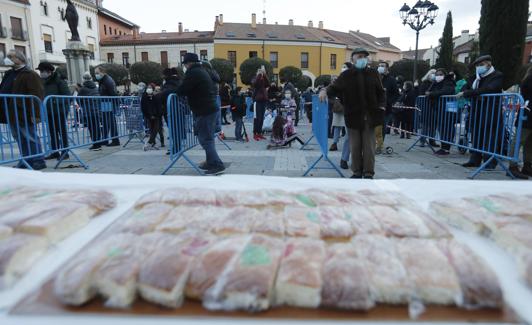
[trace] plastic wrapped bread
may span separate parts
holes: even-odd
[[[180,206],[173,209],[162,223],[157,226],[156,230],[177,234],[187,230],[196,230],[209,231],[213,226],[217,219],[228,213],[229,209],[213,207],[182,206],[181,206]]]
[[[369,275],[364,260],[358,257],[356,252],[352,243],[331,244],[327,249],[327,258],[323,267],[323,288],[321,294],[321,306],[351,310],[368,310],[376,305],[372,297],[369,282]]]
[[[95,274],[98,269],[107,259],[122,251],[124,246],[128,246],[130,243],[135,241],[138,237],[132,234],[114,234],[99,241],[85,249],[65,266],[60,271],[54,282],[54,291],[57,298],[63,303],[68,305],[79,306],[84,304],[96,296],[98,292],[96,282]]]
[[[238,258],[241,252],[249,241],[250,235],[244,236],[230,237],[222,240],[211,246],[194,260],[189,279],[186,288],[186,296],[192,299],[201,300],[208,289],[212,287],[218,278],[223,272],[228,264],[234,259]]]
[[[449,262],[453,267],[457,274],[463,296],[463,307],[470,308],[498,308],[502,306],[503,301],[503,297],[499,282],[495,274],[482,259],[475,254],[470,248],[454,240],[449,240],[445,239],[437,242],[438,246],[448,259]]]
[[[396,209],[399,216],[408,216],[411,221],[415,222],[419,230],[419,238],[449,238],[453,236],[451,234],[446,227],[438,221],[434,219],[428,214],[423,211],[417,206],[398,206]]]
[[[412,282],[415,292],[414,297],[421,300],[424,303],[442,305],[462,305],[463,298],[458,278],[454,269],[447,259],[436,245],[434,240],[408,238],[395,240],[397,251],[401,261],[407,271],[409,278]]]
[[[423,222],[419,217],[412,213],[401,213],[396,209],[386,206],[370,206],[368,209],[380,223],[382,229],[386,236],[403,238],[404,237],[424,237],[422,238],[430,237],[432,234],[428,227]]]
[[[162,203],[154,203],[145,205],[138,209],[129,210],[118,222],[112,229],[116,232],[127,232],[141,235],[153,231],[167,216],[173,208],[171,205]]]
[[[340,207],[321,207],[318,211],[319,215],[320,233],[321,238],[325,240],[340,241],[349,241],[354,233],[353,229],[350,222],[346,217],[344,210]]]
[[[17,232],[27,233],[46,237],[51,243],[57,243],[88,224],[92,216],[96,215],[97,211],[87,205],[74,202],[63,202],[63,205],[58,209],[44,211],[44,212],[37,216],[25,221],[16,228]]]
[[[490,196],[467,198],[463,200],[479,205],[490,212],[498,216],[515,216],[532,221],[532,202],[528,197],[509,193],[502,193],[504,194],[488,195]]]
[[[317,209],[311,209],[299,207],[293,207],[287,206],[284,211],[285,235],[289,237],[299,237],[320,238],[320,223],[318,211]]]
[[[53,195],[53,200],[58,200],[74,202],[87,205],[99,213],[110,210],[116,206],[116,200],[113,194],[109,192],[105,191],[87,190],[75,190],[71,191],[67,191],[56,194]]]
[[[430,204],[431,215],[445,223],[463,230],[469,232],[480,234],[484,234],[488,229],[486,225],[495,215],[479,205],[460,199],[457,200],[435,201]]]
[[[260,233],[268,235],[275,237],[283,237],[285,232],[285,227],[283,215],[284,214],[268,209],[262,211],[255,219],[255,221],[252,227],[252,232],[256,233]]]
[[[3,225],[0,224],[0,240],[2,240],[12,235],[13,231],[10,227]]]
[[[412,287],[405,269],[398,257],[396,251],[395,246],[392,240],[386,237],[378,235],[358,235],[353,238],[352,242],[357,256],[365,262],[369,278],[369,282],[372,294],[376,302],[387,304],[404,304],[408,303],[412,294]]]
[[[350,206],[344,207],[344,211],[346,219],[350,221],[352,228],[355,234],[382,234],[384,233],[377,219],[373,215],[366,207],[360,206],[354,206]]]
[[[343,204],[335,197],[329,192],[324,191],[319,189],[310,189],[303,193],[298,193],[294,194],[294,198],[299,206],[310,208],[315,208],[321,206],[337,206]]]
[[[218,278],[216,282],[206,293],[203,300],[203,305],[210,310],[222,310],[231,311],[235,310],[258,311],[268,310],[273,300],[273,288],[280,259],[284,251],[284,244],[282,240],[259,234],[254,234],[249,240],[242,252],[226,266],[224,271]]]
[[[532,289],[532,250],[523,255],[523,256],[521,260],[521,272],[525,281],[529,287],[530,288]]]
[[[24,234],[15,234],[0,241],[0,290],[6,289],[12,287],[16,281],[26,273],[30,269],[37,259],[41,257],[46,251],[48,247],[48,243],[45,237]]]
[[[288,205],[292,205],[296,203],[296,201],[288,192],[277,190],[260,190],[256,191],[216,191],[216,205],[223,207],[245,207],[264,208],[264,207],[276,209],[281,209]]]
[[[527,251],[532,250],[532,223],[519,217],[507,217],[503,218],[491,218],[490,227],[491,232],[490,236],[498,245],[514,255],[526,253]]]
[[[201,206],[212,205],[216,205],[216,191],[207,189],[190,188],[171,188],[169,189],[163,189],[145,195],[138,200],[135,206],[138,208],[151,203],[167,203],[175,206],[184,205],[197,205]]]
[[[259,217],[259,213],[256,209],[241,207],[239,208],[232,208],[227,211],[226,212],[224,208],[220,216],[217,216],[213,225],[212,231],[216,234],[221,236],[239,234],[246,234],[250,232],[256,218]]]
[[[396,207],[402,205],[409,205],[414,204],[411,200],[399,192],[391,191],[380,191],[366,189],[357,192],[357,194],[365,198],[368,206],[385,206]]]
[[[22,224],[26,221],[33,218],[37,217],[41,217],[44,213],[54,213],[62,209],[66,202],[60,201],[53,201],[49,202],[43,201],[40,201],[27,204],[19,204],[19,208],[6,213],[0,215],[0,223],[1,223],[14,229]]]
[[[293,238],[287,240],[285,249],[277,276],[275,287],[275,304],[307,308],[317,308],[321,302],[321,292],[323,284],[322,268],[326,256],[325,245],[323,241],[306,238]]]

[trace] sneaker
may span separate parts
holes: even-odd
[[[254,135],[254,139],[255,141],[259,141],[262,139],[258,136],[260,135]]]
[[[461,167],[470,168],[477,168],[481,166],[481,164],[479,163],[474,162],[470,161],[461,165],[463,166]]]
[[[440,149],[434,153],[435,155],[442,156],[448,155],[450,154],[447,150],[441,149]]]
[[[151,144],[145,144],[143,148],[144,151],[148,151],[151,150],[152,146]]]
[[[198,165],[198,168],[202,170],[207,171],[209,170],[209,168],[206,161],[203,162]]]
[[[374,176],[372,175],[366,175],[362,178],[366,179],[370,179],[370,180],[374,179]]]
[[[59,159],[61,155],[60,154],[59,152],[55,152],[45,157],[44,159],[47,160]]]
[[[226,166],[220,166],[218,167],[212,168],[206,171],[205,170],[205,175],[213,176],[217,176],[223,174],[226,168],[224,167]]]
[[[266,140],[266,137],[263,136],[265,135],[259,134],[258,136],[260,140]]]
[[[151,149],[154,150],[159,150],[159,148],[156,144],[152,144],[154,145],[151,145]]]
[[[349,169],[348,163],[347,161],[341,160],[340,163],[340,167],[345,170]]]
[[[441,147],[436,143],[437,142],[433,140],[429,140],[429,145],[432,147],[437,148]]]
[[[31,164],[32,169],[37,171],[42,170],[47,168],[46,163],[44,162],[37,162],[39,163],[35,163]]]
[[[509,173],[506,174],[511,177],[512,176],[516,178],[517,179],[527,180],[530,178],[525,174],[524,174],[520,171],[518,166],[511,166],[509,169]]]
[[[100,145],[91,145],[93,146],[89,147],[89,150],[94,151],[101,151],[102,149]]]
[[[118,141],[114,141],[114,140],[110,143],[106,144],[106,146],[111,147],[115,147],[120,146],[120,142]]]
[[[354,175],[349,178],[353,179],[362,179],[363,178],[362,175]]]
[[[330,146],[329,151],[333,152],[334,151],[338,151],[338,148],[336,143],[334,143]]]
[[[62,158],[64,160],[69,160],[70,158],[69,154],[65,154]],[[58,159],[60,159],[59,157]]]

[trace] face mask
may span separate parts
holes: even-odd
[[[378,71],[379,74],[384,74],[385,72],[385,67],[378,67],[377,71]]]
[[[95,76],[97,80],[101,80],[103,77],[103,75],[99,74],[95,74]]]
[[[483,65],[481,66],[476,67],[476,71],[477,75],[481,75],[485,74],[488,70],[488,67]]]
[[[183,72],[186,73],[188,69],[186,68],[188,67],[183,67]]]
[[[42,72],[41,71],[40,76],[42,79],[46,79],[50,77],[51,74],[48,72]]]
[[[418,87],[419,85],[420,84],[416,82],[415,84],[414,82],[414,87]]]
[[[355,67],[358,69],[362,69],[366,68],[368,63],[368,59],[366,58],[360,58],[359,60],[358,58],[355,64]]]
[[[146,91],[147,94],[149,95],[153,94],[154,91],[152,90],[154,89],[148,88]]]
[[[445,77],[443,76],[435,76],[435,80],[438,84],[439,83],[443,81]]]
[[[10,66],[10,67],[15,65],[15,64],[12,60],[7,57],[4,60],[4,65],[9,66]]]
[[[429,78],[429,80],[434,81],[435,81],[436,77],[436,75],[435,74],[431,74]]]
[[[403,87],[403,89],[405,92],[409,90],[408,89],[407,87]]]
[[[285,98],[289,100],[290,98],[291,100],[291,95],[287,94],[286,93]]]

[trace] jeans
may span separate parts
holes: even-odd
[[[334,144],[338,144],[340,137],[342,129],[342,127],[333,126],[333,142]]]
[[[263,132],[262,127],[264,122],[264,118],[266,107],[268,103],[267,101],[257,101],[256,104],[256,110],[255,114],[256,116],[254,120],[254,126],[253,133],[256,134],[262,135]]]
[[[237,117],[239,118],[235,118],[235,124],[236,122],[235,129],[235,136],[237,140],[243,140],[243,118],[241,117]]]
[[[20,152],[22,157],[37,156],[35,157],[25,159],[30,165],[39,164],[45,164],[44,158],[44,154],[41,147],[40,140],[37,134],[36,129],[36,125],[28,119],[27,124],[25,121],[13,122],[9,123],[12,135],[17,142],[19,147]]]
[[[222,112],[220,107],[217,108],[216,116],[215,127],[215,132],[212,134],[217,134],[221,132],[222,132]]]
[[[342,153],[341,160],[348,162],[349,162],[351,151],[349,137],[346,137],[342,150]]]
[[[102,112],[103,126],[103,131],[102,140],[105,142],[110,139],[114,142],[119,141],[118,136],[118,129],[115,114],[112,112]]]
[[[215,145],[215,129],[218,117],[220,117],[219,113],[217,112],[204,116],[197,116],[195,121],[196,125],[195,129],[197,134],[198,140],[201,146],[205,150],[206,156],[206,160],[208,168],[214,168],[223,167],[224,165],[217,153]]]

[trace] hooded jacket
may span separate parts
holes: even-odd
[[[202,65],[198,63],[191,66],[186,72],[184,80],[177,90],[178,95],[187,97],[189,105],[194,115],[199,116],[204,116],[216,113],[217,109],[217,90],[214,83],[209,74],[202,66]]]
[[[99,92],[97,88],[95,83],[91,80],[88,80],[83,83],[82,87],[78,93],[78,96],[84,97],[88,97],[99,96]]]
[[[42,79],[45,95],[46,96],[56,95],[61,96],[69,96],[72,94],[70,90],[66,81],[61,78],[57,72],[53,72],[50,77],[46,79]]]

